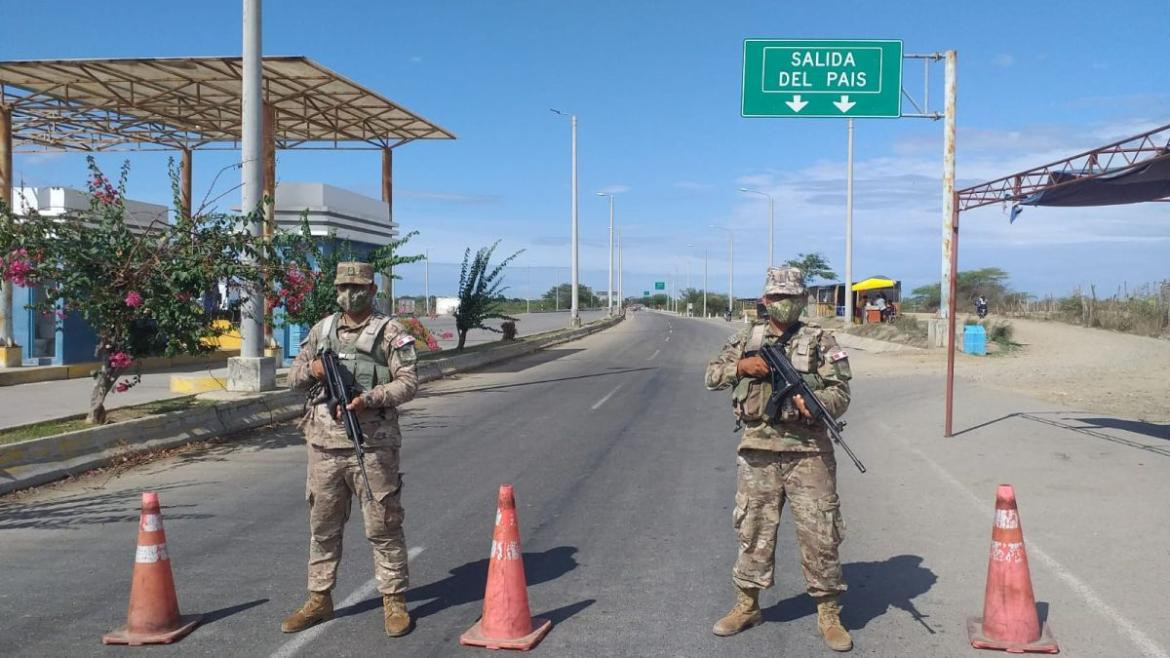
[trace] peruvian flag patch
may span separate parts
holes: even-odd
[[[415,338],[409,334],[403,333],[395,338],[392,344],[395,349],[399,349],[415,341]]]
[[[840,349],[830,354],[830,361],[834,363],[848,358],[848,354],[843,350]]]

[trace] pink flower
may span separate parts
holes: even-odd
[[[428,348],[432,351],[439,351],[440,347],[439,343],[435,340],[433,336],[428,336],[427,340],[427,344]]]
[[[124,352],[117,352],[109,357],[109,363],[112,368],[119,370],[125,369],[131,366],[133,362],[132,357]]]
[[[19,286],[27,287],[29,274],[33,271],[32,263],[29,258],[27,250],[23,248],[19,248],[12,251],[9,255],[6,264],[0,261],[5,266],[0,269],[0,277]]]
[[[454,338],[454,336],[453,332],[448,331],[441,333],[441,338],[445,340],[449,340]]]
[[[130,291],[126,296],[125,301],[126,305],[132,308],[137,308],[143,305],[143,297],[136,291]]]
[[[124,380],[117,383],[115,387],[115,392],[119,393],[123,393],[130,389],[130,383]]]

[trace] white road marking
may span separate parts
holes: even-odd
[[[652,360],[656,358],[660,352],[662,350],[657,350],[646,360]]]
[[[665,338],[665,342],[669,342],[670,341],[670,337],[669,335]]]
[[[591,407],[592,410],[596,410],[606,403],[624,384],[618,384],[617,386],[597,402]]]
[[[269,658],[290,658],[295,655],[306,645],[314,640],[328,628],[328,622],[319,624],[299,633],[292,639],[284,644],[272,654]],[[377,583],[375,579],[370,579],[338,604],[336,604],[335,609],[344,608],[357,604],[374,594],[377,590]],[[408,548],[408,560],[415,558],[425,550],[423,546]]]
[[[1093,589],[1040,547],[1036,542],[1028,542],[1028,553],[1035,557],[1095,610],[1107,618],[1123,631],[1143,655],[1155,658],[1170,658],[1169,654],[1152,639],[1114,608],[1102,599]],[[982,500],[940,465],[903,439],[901,439],[908,448],[932,467],[939,476],[961,493],[980,512],[989,517],[995,516],[986,509],[986,501]]]

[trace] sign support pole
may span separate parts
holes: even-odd
[[[845,327],[850,326],[853,320],[854,312],[854,296],[852,290],[853,277],[852,273],[853,251],[853,153],[854,133],[854,119],[848,119],[847,170],[846,224],[845,233],[845,292],[846,296],[845,313]]]

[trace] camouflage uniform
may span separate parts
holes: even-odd
[[[772,424],[762,418],[764,405],[772,393],[769,380],[738,376],[736,367],[746,353],[779,341],[782,333],[769,323],[757,323],[731,337],[706,370],[706,386],[711,390],[732,388],[734,412],[744,426],[738,449],[738,482],[733,518],[739,541],[738,557],[733,570],[733,581],[739,589],[769,588],[773,583],[775,544],[782,506],[787,499],[794,518],[808,593],[816,598],[834,596],[846,590],[837,550],[844,532],[836,486],[836,463],[826,430],[803,419],[789,400],[783,409],[780,423]],[[838,418],[848,408],[850,371],[846,354],[831,335],[814,323],[803,324],[788,341],[786,354],[833,416]],[[764,294],[804,294],[803,275],[796,268],[769,268]]]
[[[366,341],[375,346],[368,355],[381,366],[372,369],[364,395],[366,407],[358,416],[365,438],[365,464],[374,498],[369,501],[351,442],[342,423],[330,417],[326,404],[310,406],[299,424],[308,444],[308,468],[306,494],[310,510],[310,554],[308,566],[308,591],[327,592],[333,588],[342,550],[342,532],[350,514],[352,494],[358,494],[367,538],[372,545],[378,591],[384,594],[403,594],[408,588],[407,551],[402,524],[404,515],[400,500],[402,482],[399,467],[400,432],[397,408],[413,398],[417,388],[415,341],[399,323],[373,311],[364,321],[354,324],[342,313],[316,323],[302,343],[289,375],[289,386],[304,391],[319,383],[312,375],[310,365],[324,343],[338,347],[340,363],[354,374],[353,350],[364,332],[372,335]],[[341,264],[337,284],[372,282],[373,270],[368,264]],[[357,272],[350,268],[348,278],[342,273],[346,265],[355,265]]]

